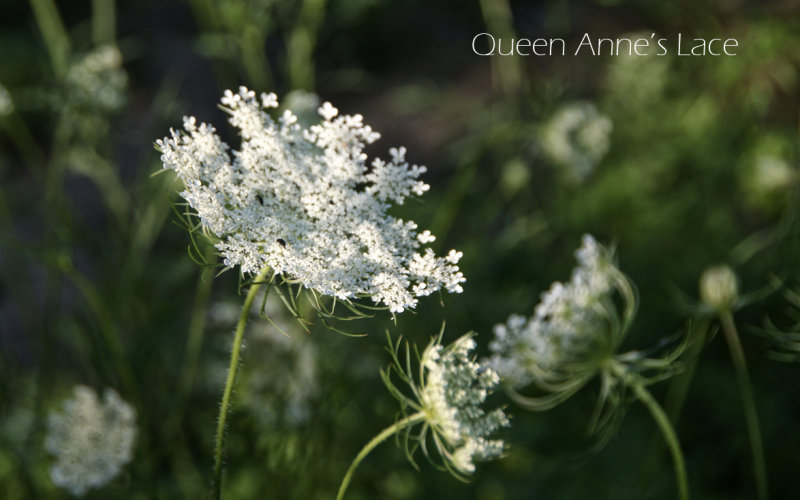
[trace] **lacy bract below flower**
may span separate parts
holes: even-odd
[[[445,467],[459,475],[474,473],[475,461],[492,459],[500,456],[504,448],[504,441],[487,439],[497,429],[508,425],[508,419],[500,407],[488,413],[480,407],[499,382],[498,374],[486,364],[477,362],[471,352],[477,345],[468,333],[445,348],[439,344],[440,337],[429,344],[421,356],[418,385],[411,375],[411,367],[407,365],[406,373],[401,371],[399,361],[395,355],[395,367],[402,380],[406,381],[415,395],[411,399],[396,388],[391,381],[388,373],[384,373],[384,379],[391,391],[404,405],[422,413],[422,429],[417,436],[427,455],[426,439],[431,434],[437,450],[443,459]]]
[[[490,363],[510,387],[519,388],[534,383],[542,389],[554,393],[553,397],[542,402],[555,405],[576,391],[602,368],[602,363],[613,357],[634,315],[636,300],[632,287],[625,276],[613,265],[611,253],[599,245],[592,236],[584,235],[581,247],[576,252],[578,263],[569,282],[565,284],[556,281],[544,295],[530,318],[511,314],[506,324],[497,324],[494,329],[495,339],[489,344],[493,354]],[[615,291],[622,298],[623,309],[620,314],[615,298]]]
[[[136,431],[135,422],[135,410],[121,398],[114,390],[106,389],[101,403],[95,391],[85,386],[79,385],[74,388],[74,396],[64,403],[62,412],[52,412],[48,419],[48,432],[45,442],[46,449],[57,458],[50,471],[52,482],[78,497],[91,488],[101,487],[117,475],[123,466],[131,460]]]
[[[182,194],[201,219],[203,228],[217,239],[216,245],[229,267],[240,266],[243,273],[258,273],[267,266],[321,293],[344,300],[369,295],[375,303],[383,303],[394,313],[416,306],[417,299],[442,289],[459,294],[464,277],[456,265],[462,253],[453,250],[445,257],[437,257],[429,247],[422,251],[421,246],[434,240],[429,231],[416,234],[417,224],[390,216],[387,212],[392,203],[402,204],[409,195],[422,195],[430,187],[417,179],[427,169],[405,162],[405,148],[391,149],[389,162],[374,158],[369,168],[363,148],[378,139],[380,135],[364,124],[361,115],[339,115],[338,110],[326,102],[318,109],[323,121],[304,130],[294,114],[288,110],[275,122],[265,111],[279,106],[275,94],[262,94],[258,101],[254,92],[242,87],[237,95],[227,90],[221,101],[233,125],[239,129],[243,140],[241,150],[231,152],[209,124],[198,124],[192,116],[184,119],[184,132],[172,131],[172,137],[157,141],[165,168],[174,169],[187,188]]]

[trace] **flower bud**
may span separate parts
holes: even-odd
[[[699,287],[701,300],[708,306],[718,312],[725,312],[730,310],[738,297],[738,280],[733,270],[728,265],[718,265],[706,269],[700,279]]]

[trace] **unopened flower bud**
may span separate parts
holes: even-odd
[[[720,265],[707,268],[701,276],[699,285],[701,301],[718,312],[724,312],[730,310],[738,297],[738,280],[733,270],[728,265]]]

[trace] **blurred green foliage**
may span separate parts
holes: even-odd
[[[370,335],[353,340],[315,325],[310,334],[289,324],[290,345],[259,332],[272,327],[252,319],[229,427],[225,498],[332,498],[347,465],[364,443],[396,418],[397,404],[381,383],[377,370],[388,363],[383,330],[424,345],[447,321],[446,340],[473,329],[484,354],[494,326],[513,313],[528,314],[552,281],[567,279],[580,235],[587,232],[616,247],[620,266],[638,286],[641,307],[624,349],[649,346],[685,328],[696,315],[697,281],[704,268],[722,261],[736,269],[743,293],[764,291],[737,313],[761,422],[772,497],[800,498],[798,446],[797,364],[776,362],[761,325],[785,343],[797,329],[796,296],[770,290],[797,284],[800,24],[794,2],[684,1],[477,2],[260,0],[146,2],[15,0],[0,5],[0,79],[14,106],[0,117],[0,492],[7,499],[65,497],[48,479],[49,458],[43,447],[46,415],[78,384],[114,388],[137,409],[139,432],[134,459],[118,478],[89,498],[201,498],[211,478],[214,426],[233,326],[214,312],[241,304],[237,275],[199,268],[188,255],[189,238],[171,209],[177,187],[171,174],[153,176],[162,166],[151,144],[188,113],[221,126],[224,114],[213,106],[223,89],[242,85],[283,95],[294,89],[312,90],[347,113],[359,113],[384,136],[373,153],[383,155],[391,145],[408,145],[410,161],[429,166],[430,194],[396,211],[438,235],[439,250],[456,248],[464,252],[465,293],[431,298],[393,323],[387,313],[347,326]],[[669,459],[645,410],[633,405],[613,440],[598,451],[586,431],[598,387],[590,385],[564,405],[542,415],[524,411],[499,394],[494,398],[513,415],[507,457],[482,466],[466,485],[422,461],[417,472],[392,442],[376,449],[359,469],[347,497],[354,499],[672,498],[676,494]],[[694,498],[755,498],[755,484],[741,402],[727,348],[716,337],[712,334],[700,355],[678,425]],[[584,33],[613,37],[634,33],[736,37],[742,49],[736,57],[610,57],[484,58],[470,52],[472,36],[487,30],[509,36],[578,38]],[[607,151],[579,181],[565,174],[542,141],[554,115],[576,102],[590,103],[612,123]],[[98,73],[115,83],[120,98],[104,106],[98,90],[75,83],[74,68],[105,46],[118,49],[122,59]],[[302,418],[285,410],[302,399]],[[663,400],[667,383],[652,389]]]

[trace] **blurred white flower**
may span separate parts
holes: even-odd
[[[560,108],[543,127],[540,137],[542,149],[551,161],[560,167],[569,180],[579,182],[584,180],[607,153],[610,146],[610,136],[613,126],[609,118],[601,114],[593,104],[585,102],[573,102]]]
[[[135,423],[136,411],[112,389],[105,389],[102,403],[93,389],[78,384],[74,389],[74,396],[65,401],[62,412],[51,412],[47,423],[48,431],[44,446],[57,459],[49,471],[53,483],[77,496],[85,494],[89,489],[103,486],[118,474],[123,466],[132,459],[136,428]]]
[[[113,46],[106,45],[96,48],[70,67],[66,77],[68,86],[69,96],[77,106],[95,109],[106,112],[113,112],[123,107],[125,103],[125,90],[128,78],[126,73],[122,68],[122,56],[119,50]]]
[[[228,267],[240,266],[242,273],[257,273],[268,267],[320,293],[345,300],[365,296],[397,313],[415,306],[418,298],[442,289],[459,294],[465,280],[454,260],[437,257],[429,247],[421,254],[416,223],[391,217],[387,212],[392,203],[401,204],[410,194],[421,196],[430,186],[416,179],[427,169],[405,162],[405,148],[391,149],[389,162],[374,158],[369,168],[363,148],[379,138],[379,134],[363,123],[362,115],[339,115],[337,109],[327,102],[317,110],[324,120],[304,130],[289,109],[275,122],[265,110],[279,106],[275,94],[262,94],[260,103],[254,92],[242,87],[237,95],[227,90],[221,102],[230,116],[229,122],[239,129],[243,140],[240,151],[231,151],[209,124],[198,124],[192,116],[184,118],[184,131],[173,131],[171,136],[157,142],[165,168],[174,169],[187,188],[181,194],[198,214],[205,231],[212,233]]]
[[[750,176],[749,189],[757,196],[772,196],[777,192],[788,187],[796,180],[797,174],[795,170],[789,164],[786,160],[780,157],[768,154],[761,154],[756,157],[752,167],[752,172]]]
[[[489,344],[493,354],[491,363],[505,381],[515,388],[524,387],[539,377],[542,372],[563,370],[571,363],[578,363],[584,359],[586,353],[605,343],[609,296],[616,282],[616,276],[619,272],[612,263],[610,255],[589,235],[584,235],[581,246],[575,253],[579,265],[573,271],[570,282],[564,284],[556,282],[543,294],[530,319],[513,313],[505,324],[499,324],[494,327],[495,339]]]
[[[425,441],[430,434],[447,468],[459,475],[470,474],[475,470],[475,461],[498,458],[504,450],[503,440],[486,439],[496,430],[509,424],[509,420],[500,407],[488,413],[480,407],[499,382],[498,374],[484,362],[477,362],[471,354],[477,344],[468,333],[446,347],[439,344],[440,337],[432,341],[423,352],[420,361],[418,385],[410,373],[401,372],[399,361],[395,355],[395,366],[401,378],[408,383],[414,394],[414,398],[407,397],[391,383],[388,374],[383,375],[392,393],[403,403],[421,413],[423,429],[418,435],[423,448],[427,450]]]

